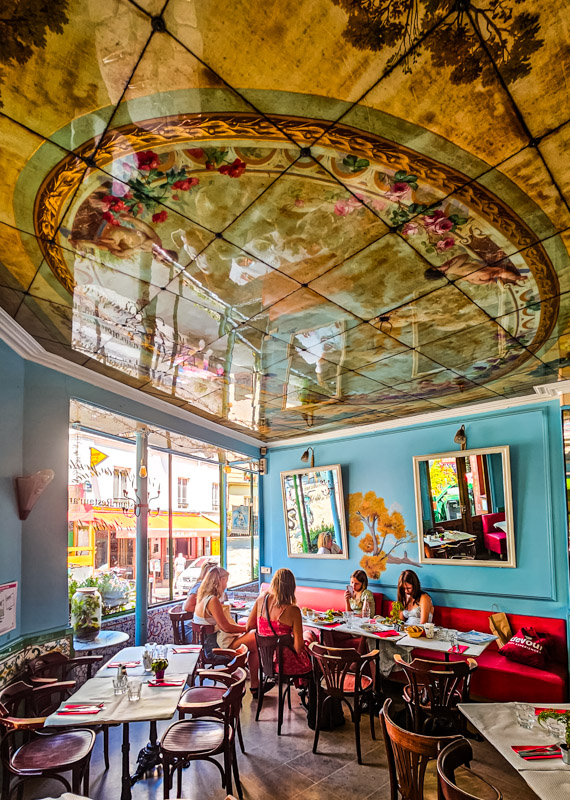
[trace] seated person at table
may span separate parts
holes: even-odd
[[[189,591],[186,599],[183,605],[184,612],[189,612],[191,613],[195,611],[197,600],[197,595],[203,580],[207,573],[212,567],[217,566],[216,562],[210,561],[212,562],[207,562],[202,566],[198,580]]]
[[[220,601],[227,587],[229,573],[221,567],[213,566],[206,574],[198,591],[196,607],[194,612],[193,623],[200,625],[215,625],[215,633],[206,637],[205,648],[210,650],[215,647],[235,650],[242,644],[246,645],[249,651],[249,664],[252,694],[258,687],[258,654],[254,635],[251,631],[244,633],[243,627],[236,624],[226,616],[224,609]]]
[[[375,616],[375,602],[373,594],[368,588],[368,578],[364,570],[358,569],[351,574],[350,583],[350,589],[345,590],[345,603],[346,611],[351,611],[361,616],[364,600],[367,599],[369,604],[371,618]]]
[[[422,590],[419,578],[415,572],[411,570],[404,570],[399,577],[397,592],[397,600],[403,605],[403,611],[400,612],[400,618],[410,625],[423,624],[427,622],[432,622],[433,616],[433,604],[430,596]]]
[[[367,599],[369,604],[371,619],[375,614],[375,602],[373,594],[368,588],[368,578],[364,570],[359,569],[352,573],[350,580],[350,590],[348,587],[345,592],[345,611],[351,611],[357,615],[362,615],[362,607],[365,599]],[[367,645],[364,637],[360,636],[356,637],[348,633],[336,631],[324,631],[322,635],[323,643],[328,646],[347,647],[352,647],[361,653],[367,652]]]
[[[282,568],[275,571],[269,590],[258,597],[250,613],[246,626],[248,631],[257,630],[260,636],[277,636],[292,635],[293,641],[293,649],[285,648],[283,652],[283,660],[286,675],[299,675],[311,672],[312,667],[310,659],[305,648],[306,643],[304,639],[301,611],[297,605],[295,596],[296,584],[294,574],[288,569]]]
[[[340,554],[342,551],[340,547],[335,543],[333,541],[332,535],[329,533],[320,533],[318,536],[317,543],[318,549],[316,554]]]

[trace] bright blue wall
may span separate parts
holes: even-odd
[[[0,580],[20,580],[21,604],[18,633],[24,636],[45,631],[60,630],[68,626],[67,567],[67,505],[69,405],[71,398],[79,399],[176,432],[259,458],[258,449],[233,438],[134,401],[21,359],[0,342],[0,421],[2,436],[0,459],[0,506],[2,510]],[[27,521],[19,523],[11,481],[16,474],[29,474],[44,468],[52,468],[55,472],[55,479],[44,492]]]
[[[559,403],[554,401],[520,407],[509,411],[459,417],[449,421],[404,427],[400,429],[314,443],[316,465],[341,464],[345,494],[372,491],[384,499],[388,508],[395,504],[403,514],[407,529],[417,533],[412,456],[455,450],[453,438],[462,421],[466,424],[469,448],[510,445],[517,565],[515,569],[441,565],[424,565],[416,569],[424,586],[430,591],[436,604],[488,610],[494,602],[504,611],[566,617],[568,605],[568,569],[561,414]],[[261,563],[276,569],[285,566],[292,568],[300,584],[343,588],[362,556],[357,539],[349,536],[349,560],[297,559],[287,557],[279,472],[301,466],[300,457],[307,444],[270,449],[269,469],[264,488],[265,539]],[[393,598],[401,566],[389,564],[378,582],[378,590]],[[417,561],[417,542],[407,547],[409,557]],[[393,555],[402,556],[399,548]]]
[[[14,484],[14,478],[22,475],[23,396],[24,388],[24,362],[9,348],[0,341],[0,509],[2,509],[0,527],[0,585],[15,580],[20,581],[21,571],[21,547],[22,525],[19,519]],[[20,612],[21,584],[18,589],[17,629],[0,637],[0,647],[4,646],[20,635]]]

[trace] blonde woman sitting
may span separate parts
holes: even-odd
[[[215,566],[210,569],[205,576],[198,592],[197,601],[193,619],[194,624],[215,626],[215,632],[206,636],[205,647],[207,653],[215,647],[234,650],[244,643],[249,651],[249,665],[252,691],[255,695],[258,684],[259,663],[254,632],[249,631],[244,633],[243,627],[236,624],[227,617],[220,601],[227,587],[229,574],[225,569]]]

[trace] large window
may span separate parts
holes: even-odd
[[[68,564],[71,590],[81,584],[98,586],[102,594],[106,614],[128,609],[135,605],[137,515],[140,511],[137,490],[142,472],[146,473],[149,506],[147,580],[149,605],[157,604],[184,597],[197,579],[204,560],[225,564],[231,573],[230,585],[236,586],[257,578],[258,547],[257,462],[248,460],[243,454],[228,451],[170,432],[145,426],[133,420],[72,400],[69,452]],[[137,462],[136,438],[142,430],[148,441],[147,464]],[[224,488],[225,519],[221,519],[220,486]]]
[[[184,478],[178,477],[178,504],[179,508],[184,508],[184,509],[188,507],[188,478]]]

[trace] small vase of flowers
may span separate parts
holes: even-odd
[[[168,666],[168,660],[164,658],[155,659],[152,663],[151,668],[155,675],[155,679],[158,681],[162,681],[164,678],[165,671]]]
[[[553,719],[559,721],[564,725],[565,733],[564,732],[565,741],[560,743],[563,763],[570,765],[570,710],[564,710],[548,709],[539,713],[538,717],[538,721],[541,726],[546,719]]]

